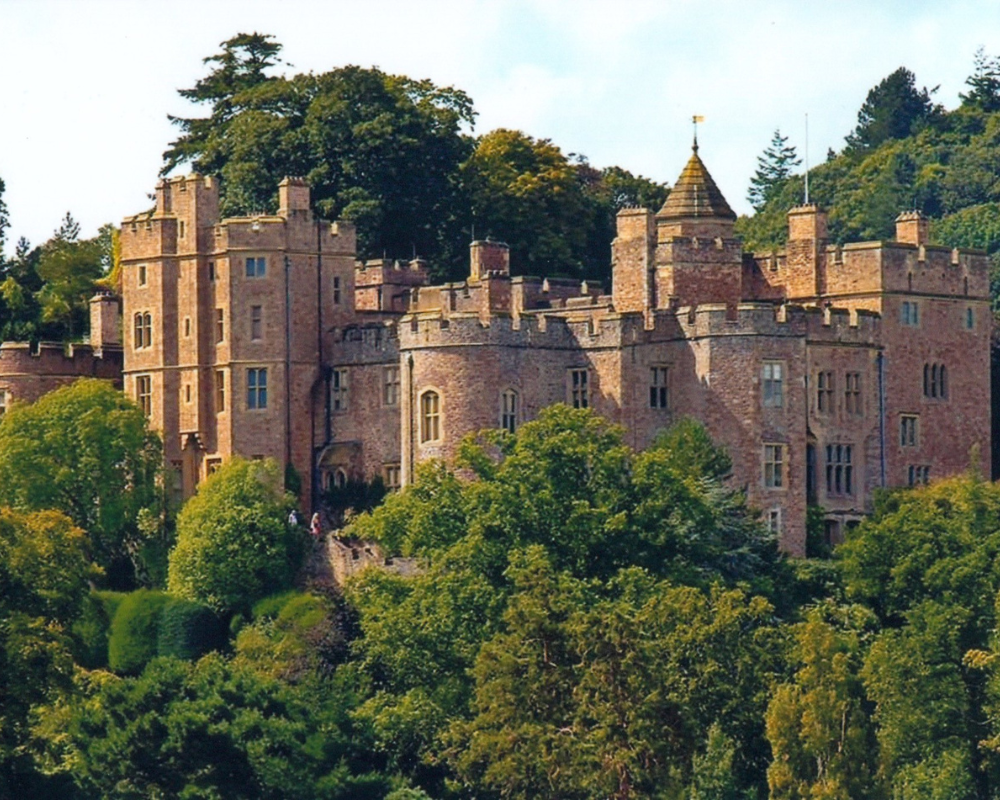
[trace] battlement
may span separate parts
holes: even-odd
[[[35,345],[25,342],[8,342],[0,342],[0,377],[7,378],[27,376],[35,377],[40,376],[67,378],[86,377],[96,377],[120,381],[122,368],[122,351],[120,347],[107,346],[101,350],[96,350],[90,344],[82,343],[65,344],[50,342],[42,342]]]
[[[881,335],[881,315],[866,310],[827,308],[789,304],[757,303],[740,303],[734,310],[722,304],[715,304],[678,308],[674,313],[686,338],[699,338],[721,336],[746,336],[805,337],[810,341],[823,341],[862,344],[879,343]],[[657,312],[656,319],[660,320],[665,312]]]

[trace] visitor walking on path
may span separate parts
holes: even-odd
[[[321,527],[320,515],[317,511],[312,517],[310,528],[312,536],[316,539],[320,538],[322,532]]]

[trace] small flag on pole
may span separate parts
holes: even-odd
[[[693,149],[696,153],[698,148],[697,139],[697,124],[704,121],[704,116],[698,115],[694,115],[692,118],[694,131],[693,144]]]

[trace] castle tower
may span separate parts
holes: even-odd
[[[125,219],[122,229],[122,271],[126,392],[137,400],[163,436],[166,463],[177,472],[175,483],[186,494],[229,457],[272,458],[295,469],[302,480],[302,507],[310,507],[314,473],[313,452],[322,439],[323,423],[315,417],[326,392],[321,366],[330,347],[330,328],[351,317],[346,307],[353,302],[355,239],[351,224],[330,225],[315,218],[310,209],[308,185],[301,179],[286,178],[278,188],[279,213],[218,220],[218,184],[210,178],[191,176],[160,181],[155,211]]]
[[[706,303],[716,303],[734,307],[741,300],[742,264],[742,249],[740,241],[734,238],[733,227],[736,217],[699,156],[696,142],[692,154],[664,204],[656,215],[655,290],[655,307],[664,308],[674,305],[694,305]]]

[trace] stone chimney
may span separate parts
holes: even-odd
[[[308,211],[310,207],[310,189],[304,178],[286,177],[279,184],[279,216],[290,217],[290,212],[301,211]]]
[[[914,210],[900,213],[895,221],[896,229],[896,242],[918,246],[927,244],[929,240],[929,220],[919,211]]]
[[[96,350],[101,350],[106,347],[119,348],[122,344],[120,329],[120,313],[118,297],[107,291],[102,291],[90,299],[90,344]]]
[[[807,204],[791,208],[788,212],[788,241],[824,241],[828,238],[826,214],[814,204]]]
[[[505,243],[488,240],[473,241],[470,247],[470,280],[478,281],[484,278],[487,274],[499,272],[504,275],[509,275],[510,271],[509,260],[509,246]]]

